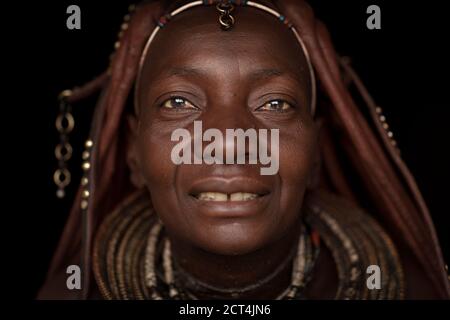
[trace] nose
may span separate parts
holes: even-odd
[[[206,152],[216,159],[223,159],[223,164],[256,164],[258,155],[257,153],[258,141],[258,125],[257,120],[245,104],[236,101],[233,105],[228,104],[209,108],[201,118],[204,132],[203,140],[210,141],[214,140],[216,146],[215,150],[210,153]],[[217,135],[222,135],[222,139],[215,140]]]

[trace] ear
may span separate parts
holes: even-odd
[[[316,149],[315,147],[313,158],[314,156],[312,169],[307,184],[307,188],[311,190],[315,189],[319,186],[320,182],[321,170],[321,157],[320,146],[321,136],[323,125],[323,121],[320,119],[315,120],[315,124],[317,128],[317,136]]]
[[[139,159],[138,152],[138,142],[138,120],[135,115],[128,115],[127,118],[127,149],[126,160],[131,173],[130,178],[131,181],[134,186],[139,189],[145,187],[145,180],[143,176]]]

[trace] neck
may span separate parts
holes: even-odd
[[[208,252],[188,244],[184,241],[171,237],[171,242],[174,264],[174,268],[178,275],[177,279],[186,290],[200,299],[273,299],[288,287],[291,281],[292,265],[300,229],[300,221],[291,227],[280,239],[265,247],[250,253],[231,257]]]

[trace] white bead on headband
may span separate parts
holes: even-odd
[[[231,14],[234,8],[234,5],[246,6],[256,8],[268,13],[275,17],[289,28],[293,32],[301,47],[304,53],[310,74],[311,84],[311,107],[310,105],[311,114],[314,115],[316,107],[316,87],[315,76],[309,54],[304,43],[294,26],[289,22],[287,18],[276,11],[264,5],[253,1],[239,0],[232,0],[219,2],[212,0],[197,0],[186,4],[161,17],[158,22],[157,25],[149,37],[146,43],[140,59],[135,90],[135,102],[138,103],[137,94],[143,66],[150,45],[158,32],[175,16],[191,8],[203,5],[210,5],[217,4],[217,9],[220,13],[219,22],[223,30],[230,30],[234,24],[234,19]]]

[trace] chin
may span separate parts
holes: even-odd
[[[208,252],[220,255],[228,255],[233,256],[250,254],[270,244],[274,237],[271,234],[271,230],[265,225],[256,225],[253,223],[233,221],[219,223],[213,226],[202,227],[196,237],[195,245]]]

